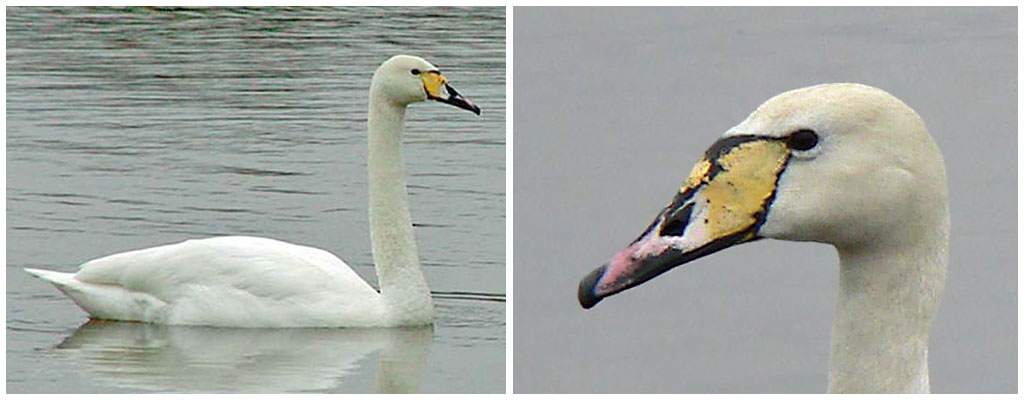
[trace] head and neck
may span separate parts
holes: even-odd
[[[376,71],[371,82],[368,119],[369,141],[368,155],[369,211],[373,257],[382,296],[395,318],[408,322],[433,319],[433,306],[428,286],[421,270],[407,200],[404,166],[400,147],[406,106],[431,99],[480,114],[480,108],[457,92],[437,68],[422,58],[398,54],[385,62]]]
[[[829,243],[837,249],[840,259],[840,289],[833,325],[829,371],[831,392],[929,392],[927,351],[930,323],[936,310],[946,274],[949,221],[946,180],[942,156],[918,115],[907,105],[882,90],[857,84],[826,84],[786,92],[767,101],[740,124],[731,129],[704,154],[672,201],[638,239],[582,280],[578,294],[581,305],[589,309],[604,298],[640,284],[679,265],[737,244],[764,238]]]

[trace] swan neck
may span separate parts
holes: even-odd
[[[433,307],[428,286],[421,270],[407,200],[408,196],[401,150],[402,129],[406,107],[386,100],[372,84],[368,120],[369,139],[368,147],[369,215],[373,257],[382,297],[401,324],[429,323],[432,318]]]
[[[930,325],[938,305],[946,274],[949,216],[943,215],[941,220],[913,236],[914,240],[878,240],[887,244],[873,247],[858,246],[850,248],[838,247],[841,264],[840,273],[840,288],[834,323],[829,364],[829,391],[833,393],[929,393],[929,386],[927,357]]]

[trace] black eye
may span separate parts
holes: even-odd
[[[795,132],[791,133],[787,139],[787,145],[792,149],[800,151],[810,150],[816,146],[819,140],[818,136],[813,130],[803,129]]]
[[[410,71],[412,75],[418,75],[422,72],[418,69],[413,69]]]

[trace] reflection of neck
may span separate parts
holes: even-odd
[[[404,328],[383,330],[388,338],[380,353],[379,369],[376,378],[376,392],[381,393],[419,393],[419,384],[423,369],[430,351],[430,347],[433,342],[433,326],[423,326],[425,327]]]
[[[382,296],[397,322],[407,324],[430,323],[433,313],[433,307],[428,287],[420,268],[410,214],[407,204],[407,193],[400,145],[404,120],[405,106],[386,101],[372,84],[368,121],[369,131],[368,166],[369,190],[369,214],[373,256]]]
[[[939,223],[924,230],[918,235],[920,240],[888,241],[886,245],[869,248],[840,248],[840,291],[836,308],[831,347],[829,391],[850,393],[929,392],[927,356],[930,324],[942,292],[946,272],[949,217],[943,216]]]

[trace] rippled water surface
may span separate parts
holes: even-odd
[[[12,392],[284,392],[372,392],[376,391],[503,392],[505,377],[505,200],[505,17],[503,8],[204,9],[200,10],[7,8],[7,391]],[[200,237],[231,234],[264,236],[326,249],[344,259],[375,285],[366,215],[365,138],[366,91],[376,65],[398,52],[421,55],[441,67],[457,89],[483,107],[482,117],[437,103],[413,105],[407,115],[405,150],[413,219],[425,272],[437,299],[438,321],[433,330],[264,329],[258,330],[163,327],[141,324],[88,322],[86,315],[49,285],[21,272],[27,266],[73,272],[81,262],[113,253]]]

